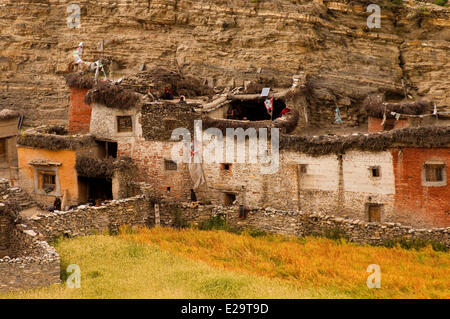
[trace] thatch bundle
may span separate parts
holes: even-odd
[[[165,88],[169,86],[175,95],[179,96],[183,95],[187,97],[204,96],[212,96],[215,92],[203,83],[199,78],[183,74],[179,72],[160,67],[156,67],[148,71],[141,72],[133,77],[128,77],[123,80],[122,85],[132,88],[133,90],[142,94],[146,94],[148,89],[156,98],[160,98],[163,96]]]
[[[225,134],[227,128],[242,128],[245,130],[249,128],[278,128],[285,133],[289,133],[295,129],[297,125],[299,118],[299,112],[296,110],[293,110],[282,117],[278,118],[273,121],[268,120],[260,121],[247,121],[239,120],[217,119],[206,116],[202,118],[202,124],[204,129],[211,128],[216,128],[220,129]]]
[[[86,75],[82,73],[70,73],[65,75],[64,74],[65,81],[66,79],[66,83],[70,88],[91,89],[95,86],[95,82],[94,78],[88,75]]]
[[[370,95],[364,100],[363,105],[369,116],[379,118],[383,118],[383,115],[386,111],[386,118],[395,118],[391,113],[392,112],[409,115],[418,115],[425,114],[427,110],[430,106],[430,102],[424,100],[413,102],[391,103],[386,103],[382,95]]]
[[[21,114],[17,111],[12,110],[8,109],[4,109],[0,111],[0,120],[7,120],[15,118],[18,118],[20,115]]]
[[[315,156],[330,154],[334,153],[339,154],[351,149],[356,149],[364,151],[383,151],[389,148],[398,145],[414,147],[445,147],[450,145],[450,126],[427,126],[429,127],[408,128],[389,131],[375,134],[371,134],[344,136],[326,136],[312,137],[285,135],[280,136],[280,148],[297,151]]]
[[[79,157],[76,159],[76,163],[75,167],[79,176],[94,178],[112,178],[115,170],[119,170],[123,171],[134,167],[134,164],[131,158],[123,156],[118,158],[107,158],[99,159],[87,157]]]
[[[108,82],[101,81],[93,89],[89,90],[86,95],[84,100],[86,104],[99,103],[111,108],[124,109],[129,109],[135,106],[139,99],[138,95],[134,92],[126,89],[120,85]]]
[[[73,150],[81,148],[85,148],[91,146],[95,144],[95,140],[94,136],[90,135],[76,135],[72,136],[56,135],[53,131],[52,133],[52,128],[48,128],[49,131],[45,132],[45,129],[38,130],[31,130],[19,135],[17,139],[17,144],[23,146],[35,148],[39,148],[46,149],[54,151],[59,150]]]

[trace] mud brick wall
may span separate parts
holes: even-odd
[[[137,226],[152,226],[154,222],[154,213],[151,209],[148,201],[143,195],[121,200],[114,200],[102,206],[96,207],[91,207],[83,205],[79,206],[76,210],[68,211],[57,211],[52,213],[40,214],[27,220],[27,225],[36,232],[41,234],[46,241],[51,241],[60,236],[71,237],[89,235],[106,231],[117,232],[122,225]]]
[[[69,121],[69,132],[74,133],[87,133],[89,132],[91,116],[92,106],[84,103],[84,97],[89,89],[77,88],[71,88],[70,91]]]
[[[379,118],[372,117],[368,117],[368,132],[371,133],[375,133],[384,131],[382,123],[383,119]],[[399,129],[409,127],[411,126],[409,120],[407,119],[400,119],[396,121],[393,129]]]
[[[450,227],[450,149],[448,148],[435,148],[431,149],[421,148],[404,148],[391,151],[394,163],[394,171],[396,183],[395,188],[395,209],[398,221],[404,223],[413,223],[421,227]],[[428,162],[445,163],[445,182],[436,186],[431,186],[424,182],[423,174],[424,166]]]

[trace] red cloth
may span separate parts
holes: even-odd
[[[285,107],[280,114],[281,117],[283,115],[290,112],[292,110],[287,107]]]

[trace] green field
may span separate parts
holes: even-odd
[[[289,239],[279,236],[264,236],[255,238],[248,235],[237,235],[222,231],[176,230],[165,228],[156,228],[149,230],[145,229],[137,233],[116,236],[100,235],[61,240],[54,244],[61,257],[62,279],[66,278],[65,268],[70,264],[78,264],[81,269],[81,289],[69,289],[64,283],[37,289],[0,294],[0,298],[216,298],[449,298],[450,284],[450,253],[434,252],[430,247],[419,251],[396,248],[366,247],[321,238]],[[382,289],[370,289],[366,287],[367,265],[378,262],[382,270]]]

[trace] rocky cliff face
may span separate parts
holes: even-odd
[[[60,123],[66,121],[69,95],[62,76],[72,59],[72,52],[81,40],[85,42],[84,60],[94,61],[101,56],[110,56],[116,60],[115,76],[134,73],[144,64],[149,68],[156,65],[169,66],[200,77],[213,86],[242,85],[243,81],[261,78],[274,86],[290,86],[293,75],[301,71],[307,72],[312,93],[309,100],[311,122],[332,122],[335,105],[344,106],[341,113],[346,123],[355,124],[365,120],[360,101],[369,93],[376,91],[386,92],[389,98],[401,99],[405,91],[413,97],[424,96],[442,105],[450,106],[450,8],[416,2],[412,7],[406,1],[401,7],[388,0],[382,7],[381,29],[367,28],[366,4],[381,1],[261,0],[211,0],[205,1],[183,0],[128,0],[78,1],[81,8],[81,27],[71,29],[66,25],[68,0],[0,0],[0,107],[25,111],[25,124]]]

